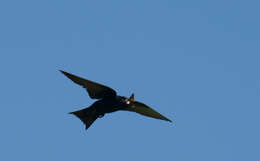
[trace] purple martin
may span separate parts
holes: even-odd
[[[72,112],[69,113],[74,115],[80,119],[85,125],[85,129],[87,130],[96,119],[102,117],[107,113],[109,113],[121,110],[125,111],[129,111],[138,113],[142,115],[171,122],[173,122],[167,118],[143,103],[134,100],[134,94],[133,94],[128,98],[122,96],[118,96],[116,92],[116,91],[111,88],[101,84],[82,78],[64,71],[60,70],[63,74],[75,83],[85,88],[89,95],[91,99],[97,99],[97,101],[95,102],[90,106],[86,108],[76,111]]]

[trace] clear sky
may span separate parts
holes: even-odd
[[[78,0],[74,1],[64,0],[46,0],[42,1],[28,0],[0,0],[0,99],[0,128],[0,160],[13,161],[58,161],[86,160],[101,161],[136,161],[140,160],[157,161],[260,161],[260,133],[260,77],[259,73],[260,65],[260,21],[259,0],[222,0],[214,1],[196,0],[179,0],[175,1],[157,0],[133,0],[129,1],[115,0]],[[173,123],[153,119],[128,112],[116,112],[99,119],[86,131],[79,119],[66,113],[89,106],[93,102],[84,89],[75,84],[58,72],[60,69],[112,87],[121,95],[128,96],[134,91],[136,99],[145,103],[171,119]]]

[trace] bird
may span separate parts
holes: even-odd
[[[117,92],[113,89],[107,86],[80,77],[64,71],[60,70],[61,73],[63,74],[72,81],[77,84],[81,86],[86,90],[88,94],[91,99],[98,99],[93,104],[86,108],[72,112],[68,113],[74,115],[80,119],[85,125],[86,130],[93,124],[95,120],[104,116],[105,114],[110,113],[117,111],[121,111],[119,110],[126,111],[135,112],[145,116],[151,117],[153,118],[167,121],[172,122],[172,121],[153,109],[145,104],[134,99],[134,94],[133,92],[129,98],[122,96],[117,95]]]

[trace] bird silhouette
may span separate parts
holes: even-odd
[[[134,94],[131,94],[130,98],[127,98],[122,96],[118,96],[116,92],[116,91],[111,88],[95,82],[82,78],[64,71],[60,70],[63,74],[75,83],[85,88],[89,95],[91,99],[99,99],[91,105],[92,106],[77,111],[71,112],[69,113],[78,117],[85,125],[85,129],[87,130],[97,118],[103,117],[106,113],[109,113],[121,110],[125,111],[129,111],[138,113],[142,115],[171,122],[173,122],[143,103],[134,100]]]

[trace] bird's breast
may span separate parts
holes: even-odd
[[[118,101],[114,100],[100,100],[96,102],[93,105],[94,109],[95,107],[96,109],[98,112],[98,113],[102,114],[109,113],[117,111],[121,109],[120,103]]]

